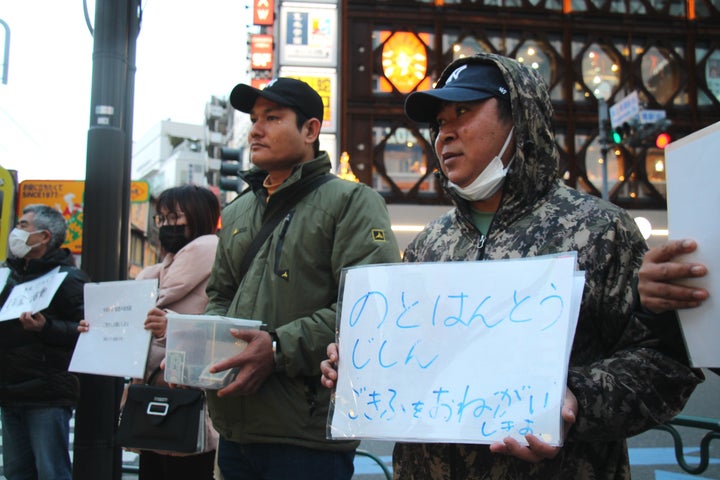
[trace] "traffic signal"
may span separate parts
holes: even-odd
[[[639,123],[634,120],[629,122],[625,122],[613,129],[610,135],[612,142],[617,145],[621,144],[633,148],[646,148],[655,147],[663,149],[670,143],[671,138],[667,131],[672,122],[668,119],[662,118],[650,123]]]
[[[656,147],[660,149],[664,149],[671,141],[671,139],[670,135],[666,132],[662,132],[657,135],[655,142]]]
[[[628,139],[634,135],[635,131],[635,125],[627,122],[624,122],[613,130],[611,135],[613,143],[617,144],[621,144]]]
[[[226,147],[221,147],[221,160],[219,186],[221,190],[235,192],[239,192],[240,183],[239,172],[241,167],[242,149]]]

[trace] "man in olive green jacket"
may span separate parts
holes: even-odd
[[[258,250],[244,276],[239,267],[263,221],[293,198],[297,187],[329,174],[331,163],[326,153],[319,151],[318,137],[323,116],[323,105],[320,96],[304,82],[288,78],[278,78],[261,91],[240,83],[230,95],[234,108],[250,114],[252,125],[248,138],[254,168],[241,176],[251,189],[225,208],[216,259],[207,290],[209,300],[206,313],[263,321],[269,330],[237,332],[235,336],[249,343],[243,352],[214,366],[213,371],[239,368],[235,381],[217,392],[208,392],[210,415],[221,437],[217,459],[225,480],[260,478],[281,479],[351,479],[353,471],[353,458],[357,442],[327,440],[325,432],[331,393],[320,385],[320,361],[325,358],[327,344],[334,340],[340,275],[343,267],[400,261],[399,247],[393,235],[384,199],[368,186],[335,178],[313,188],[294,205]]]

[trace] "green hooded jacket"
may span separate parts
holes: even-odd
[[[242,176],[253,191],[241,195],[224,209],[216,258],[207,289],[209,300],[206,313],[263,321],[278,336],[280,347],[276,360],[276,370],[255,395],[219,398],[213,391],[208,392],[208,405],[213,424],[223,438],[240,443],[279,443],[324,450],[347,451],[355,449],[359,442],[326,440],[326,427],[331,391],[320,384],[320,362],[326,358],[327,345],[335,340],[339,279],[343,268],[357,265],[400,262],[400,251],[392,231],[386,204],[379,194],[364,184],[336,179],[323,184],[303,198],[277,226],[258,252],[243,279],[238,278],[238,269],[245,252],[261,226],[263,215],[287,200],[288,188],[301,179],[305,180],[328,173],[332,164],[325,152],[313,160],[296,166],[290,176],[266,202],[268,192],[261,186],[266,173],[254,168]]]

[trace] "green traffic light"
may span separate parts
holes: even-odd
[[[623,137],[621,132],[617,129],[612,132],[612,139],[615,144],[619,144],[622,143],[622,139]]]

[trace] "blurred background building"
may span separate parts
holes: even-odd
[[[291,76],[305,80],[319,91],[326,105],[321,145],[332,157],[336,172],[370,185],[385,196],[402,246],[429,220],[448,208],[449,203],[432,174],[437,167],[427,129],[405,118],[403,100],[412,91],[432,88],[443,68],[454,59],[485,50],[513,57],[538,70],[549,86],[555,110],[557,141],[561,156],[559,174],[567,184],[627,208],[643,224],[650,244],[663,240],[667,234],[664,154],[662,142],[673,141],[720,120],[720,0],[342,0],[312,1],[254,0],[248,4],[247,31],[247,79],[237,79],[262,88],[273,76]],[[163,122],[134,146],[133,179],[149,181],[151,195],[175,184],[189,182],[215,187],[225,203],[242,187],[233,173],[249,167],[245,138],[249,127],[246,116],[233,111],[226,99],[212,97],[206,106],[205,125],[193,126]]]

